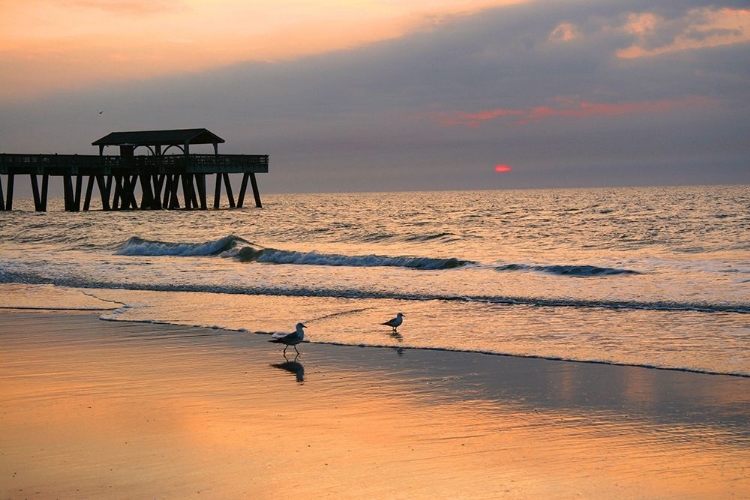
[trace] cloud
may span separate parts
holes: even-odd
[[[246,2],[234,0],[30,0],[13,2],[0,0],[2,7],[0,19],[0,66],[13,67],[12,77],[4,80],[0,90],[0,99],[34,98],[46,93],[67,89],[84,88],[91,83],[118,82],[201,71],[247,61],[287,61],[314,54],[350,49],[378,41],[396,39],[418,27],[438,29],[452,15],[467,16],[488,6],[524,2],[528,0],[412,0],[405,2],[390,0],[359,0],[355,2],[343,2],[339,0],[284,0],[255,0]]]
[[[445,112],[434,113],[432,117],[440,124],[446,126],[451,126],[460,125],[475,128],[480,126],[481,122],[489,120],[493,120],[499,117],[508,116],[517,116],[527,114],[523,111],[514,109],[493,109],[469,113],[461,111]]]
[[[511,187],[716,182],[750,182],[750,150],[745,131],[750,109],[750,65],[746,64],[747,43],[741,42],[670,51],[645,57],[624,58],[617,54],[635,45],[653,50],[668,46],[698,23],[690,12],[709,9],[708,2],[667,0],[660,2],[544,2],[489,9],[475,15],[449,16],[398,38],[349,49],[268,63],[250,62],[175,76],[89,86],[85,91],[65,92],[23,103],[0,103],[0,151],[89,152],[87,144],[111,131],[205,126],[227,140],[221,150],[230,153],[270,153],[271,173],[261,179],[261,188],[273,191],[299,191],[480,188]],[[513,176],[497,176],[488,167],[501,159],[514,167]],[[734,2],[715,9],[738,10]],[[704,41],[715,35],[706,31]]]
[[[581,34],[577,26],[570,23],[561,23],[550,33],[549,38],[550,41],[559,42],[568,42],[580,37]]]
[[[623,102],[599,102],[577,101],[560,97],[552,99],[558,103],[554,106],[544,105],[534,106],[524,110],[518,109],[494,109],[469,113],[460,111],[434,113],[431,117],[443,126],[464,126],[474,128],[479,127],[482,122],[494,120],[500,117],[511,116],[516,117],[515,123],[521,125],[527,124],[529,120],[536,120],[557,117],[581,119],[602,116],[616,116],[658,113],[666,113],[679,108],[692,108],[712,106],[717,104],[709,99],[698,97],[689,97],[681,100],[665,99],[657,101]]]
[[[740,9],[704,7],[689,10],[680,17],[668,20],[649,12],[634,14],[630,14],[623,28],[627,32],[636,36],[634,44],[618,51],[617,55],[622,58],[650,57],[677,51],[700,49],[733,44],[750,43],[750,9]]]

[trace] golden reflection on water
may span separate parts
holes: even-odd
[[[302,346],[303,355],[293,362],[256,335],[194,337],[196,329],[100,322],[83,315],[14,315],[1,313],[0,333],[4,346],[0,354],[0,451],[0,496],[55,498],[181,498],[198,495],[211,498],[289,498],[294,496],[364,498],[574,498],[721,498],[750,496],[748,434],[681,419],[642,418],[633,408],[656,405],[658,380],[665,372],[633,369],[611,390],[619,392],[620,409],[575,406],[583,386],[572,364],[525,360],[535,366],[561,368],[553,390],[565,404],[539,404],[529,390],[502,398],[451,386],[470,378],[457,366],[451,373],[410,377],[368,364],[370,358],[390,353],[382,350]],[[740,418],[748,422],[747,398],[721,391],[713,396],[729,408],[745,406]],[[408,352],[405,363],[426,363],[416,352]],[[700,391],[722,386],[708,375]],[[508,363],[513,358],[483,357],[482,362]],[[171,334],[159,338],[145,335],[148,331]],[[296,379],[303,368],[304,384]]]

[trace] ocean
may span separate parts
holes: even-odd
[[[265,195],[263,209],[184,211],[63,212],[61,200],[51,200],[49,213],[34,213],[32,200],[15,199],[13,212],[0,212],[0,308],[77,309],[99,311],[103,320],[181,324],[227,330],[240,335],[292,331],[295,323],[304,321],[309,342],[390,348],[405,356],[409,349],[441,349],[750,376],[750,185],[639,188]],[[380,324],[402,311],[405,321],[396,333]]]

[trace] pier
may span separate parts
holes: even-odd
[[[65,211],[88,211],[95,187],[99,194],[103,210],[166,209],[208,209],[206,176],[215,175],[213,209],[221,208],[223,187],[230,208],[242,208],[249,181],[256,207],[263,207],[255,173],[268,173],[268,155],[219,154],[218,147],[224,140],[206,129],[180,129],[151,131],[113,132],[91,144],[99,147],[99,155],[41,154],[0,154],[0,210],[12,210],[15,175],[29,175],[36,211],[47,211],[49,177],[62,178]],[[213,154],[190,154],[190,145],[213,144]],[[243,174],[236,201],[229,174]],[[104,155],[107,146],[119,147],[120,155]],[[142,148],[146,154],[134,155],[137,148]],[[175,154],[165,154],[174,148]]]

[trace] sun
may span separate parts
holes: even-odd
[[[511,171],[512,167],[509,166],[504,164],[497,164],[494,169],[496,173],[506,173]]]

